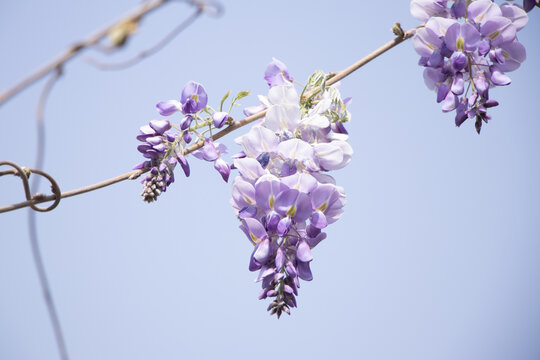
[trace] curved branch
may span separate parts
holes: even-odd
[[[325,83],[327,87],[348,76],[361,67],[408,39],[412,37],[417,29],[423,26],[423,25],[405,32],[403,36],[399,36],[390,41],[368,55],[354,63],[345,69],[337,73]],[[62,193],[59,197],[65,198],[96,190],[122,181],[135,179],[145,172],[144,170],[135,170],[104,181],[99,183]],[[267,110],[262,111],[239,121],[233,122],[230,126],[213,135],[211,139],[216,140],[228,134],[233,131],[264,117],[266,114]],[[0,207],[0,213],[10,211],[48,201],[56,200],[56,195],[50,195],[39,199],[32,199],[16,204]],[[202,147],[205,142],[199,141],[185,150],[184,156]],[[304,95],[308,97],[320,90],[320,86],[312,90],[313,91]]]
[[[91,65],[101,70],[122,70],[135,65],[146,58],[158,52],[162,49],[199,17],[203,13],[204,9],[203,4],[197,4],[198,8],[192,15],[179,24],[161,40],[153,46],[141,52],[133,58],[117,63],[103,63],[91,57],[85,57],[85,61]]]
[[[0,166],[6,165],[11,166],[13,170],[4,171],[0,173],[0,176],[11,174],[20,177],[23,183],[26,200],[25,205],[16,208],[30,206],[34,211],[45,212],[53,210],[59,203],[62,196],[59,186],[52,176],[45,172],[37,169],[30,169],[26,168],[24,169],[15,163],[8,161],[1,161]],[[45,177],[50,182],[53,195],[46,196],[42,194],[31,195],[28,179],[31,172]],[[54,200],[53,204],[46,208],[37,207],[36,204],[47,201],[51,201]],[[2,209],[10,207],[10,206],[0,208],[0,213]]]
[[[114,23],[98,31],[94,34],[90,36],[85,40],[77,42],[55,59],[50,62],[9,89],[0,94],[0,105],[24,89],[68,61],[81,51],[84,49],[97,43],[109,33],[111,29],[112,29],[120,23],[139,20],[143,17],[169,1],[167,0],[156,0],[145,4],[144,4],[134,11],[129,15],[125,16]]]

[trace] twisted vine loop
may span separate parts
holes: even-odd
[[[47,212],[52,210],[57,207],[61,199],[61,191],[57,183],[52,176],[45,172],[37,169],[24,168],[15,163],[8,161],[0,161],[0,166],[9,166],[14,169],[0,172],[0,176],[11,174],[20,177],[23,184],[25,195],[27,201],[37,200],[38,201],[46,197],[46,195],[38,193],[31,195],[28,179],[31,173],[33,173],[45,177],[49,181],[54,198],[54,202],[48,207],[39,207],[32,203],[28,205],[34,210],[40,212]]]

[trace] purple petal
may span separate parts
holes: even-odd
[[[152,145],[157,145],[162,143],[163,141],[163,140],[162,136],[155,136],[151,137],[148,137],[146,140],[146,142]]]
[[[513,42],[506,44],[501,45],[501,49],[502,49],[505,60],[504,64],[500,64],[499,67],[502,71],[509,72],[513,71],[520,67],[521,63],[523,63],[526,59],[526,50],[524,46],[515,39]]]
[[[417,53],[421,56],[429,58],[432,54],[435,49],[440,49],[443,42],[437,34],[430,28],[420,28],[416,33],[413,40],[413,46]]]
[[[450,92],[449,92],[444,100],[442,104],[442,108],[443,112],[448,112],[453,110],[457,108],[458,103],[458,99],[456,95],[454,93]]]
[[[473,78],[473,82],[477,89],[478,93],[485,97],[487,97],[486,95],[487,91],[489,88],[489,84],[487,80],[486,81],[485,73],[482,71],[478,71]]]
[[[249,237],[251,241],[255,242],[253,243],[258,243],[262,240],[268,238],[268,235],[264,227],[258,220],[250,218],[247,218],[243,220],[243,224],[244,224]]]
[[[525,27],[528,22],[528,16],[526,12],[518,6],[511,4],[504,4],[500,7],[504,17],[509,18],[512,22],[516,29],[518,31]]]
[[[250,257],[249,270],[250,271],[255,271],[261,269],[262,265],[255,260],[252,253],[252,256]],[[255,250],[254,251],[255,253]]]
[[[185,113],[194,113],[203,109],[207,104],[208,99],[207,94],[204,88],[201,84],[191,81],[190,81],[183,88],[180,101],[183,105],[182,110]]]
[[[516,27],[513,25],[511,20],[505,17],[501,16],[489,19],[481,28],[481,33],[485,36],[491,40],[491,45],[496,46],[513,41],[516,37]]]
[[[486,39],[482,40],[481,40],[478,46],[478,53],[482,56],[486,55],[491,49],[491,45],[490,42]]]
[[[276,267],[279,270],[281,270],[285,262],[286,258],[284,253],[281,247],[279,247],[276,253],[275,261]]]
[[[186,115],[180,122],[180,128],[181,130],[185,130],[189,128],[190,127],[193,120],[193,117],[190,115]]]
[[[216,128],[220,128],[228,121],[229,117],[228,113],[226,112],[215,112],[212,116],[213,121],[214,125]]]
[[[281,218],[280,217],[276,212],[272,210],[266,216],[266,226],[268,230],[272,232],[276,232],[278,228],[278,224],[279,224]]]
[[[295,174],[281,178],[281,184],[282,184],[291,189],[295,189],[305,193],[309,193],[314,190],[317,186],[318,182],[312,175],[304,173],[295,173]],[[279,190],[283,190],[283,187]]]
[[[283,236],[287,234],[289,231],[292,224],[291,219],[289,216],[282,218],[277,225],[277,233],[279,236]]]
[[[247,158],[235,159],[234,164],[239,171],[242,176],[246,179],[254,182],[262,176],[266,174],[266,171],[262,167],[259,162],[255,159],[245,157]]]
[[[412,0],[410,4],[410,11],[412,16],[417,19],[421,21],[426,21],[434,16],[445,16],[448,11],[446,7],[446,1],[442,0]]]
[[[508,85],[511,83],[511,79],[502,71],[496,66],[494,65],[495,66],[491,66],[490,71],[491,69],[491,80],[495,85],[502,86]]]
[[[175,100],[168,100],[166,101],[162,101],[157,104],[156,107],[161,116],[168,116],[176,112],[181,110],[181,103]]]
[[[497,4],[493,3],[492,0],[478,0],[470,3],[467,9],[468,17],[469,21],[473,21],[477,24],[483,25],[486,21],[495,16],[501,16],[502,12]]]
[[[489,108],[495,107],[499,105],[499,104],[496,100],[492,99],[490,99],[485,102],[484,106],[486,109]]]
[[[532,10],[536,4],[536,0],[524,0],[523,2],[523,6],[524,10],[528,12]]]
[[[261,104],[262,105],[257,105],[245,108],[243,111],[244,115],[247,117],[251,116],[260,112],[266,109],[266,106]]]
[[[146,161],[142,162],[137,165],[132,169],[134,170],[144,169],[147,168],[150,164],[150,162],[149,161]]]
[[[308,194],[302,193],[295,189],[289,189],[282,192],[278,195],[276,199],[274,208],[280,215],[285,216],[289,216],[296,221],[304,221],[308,219],[311,213],[311,202]]]
[[[202,154],[202,159],[203,159],[210,162],[215,160],[218,159],[219,155],[217,151],[216,147],[213,142],[212,139],[208,138],[207,140],[206,138],[204,145],[200,150],[200,154]]]
[[[273,58],[271,63],[266,67],[265,74],[264,78],[269,86],[272,87],[279,85],[285,85],[289,84],[293,80],[289,73],[285,64],[277,59]]]
[[[225,182],[228,182],[228,180],[230,173],[230,166],[223,159],[219,158],[214,162],[214,167],[220,174]]]
[[[149,124],[149,126],[159,134],[162,135],[163,133],[171,128],[171,125],[169,121],[165,119],[161,119],[163,120],[151,120]],[[141,130],[142,132],[142,127]]]
[[[288,275],[293,278],[297,276],[297,273],[296,269],[292,263],[293,262],[288,261],[285,266],[285,270]]]
[[[443,101],[447,96],[450,90],[450,87],[445,83],[444,83],[440,85],[437,92],[437,103],[439,103]]]
[[[467,115],[466,111],[468,107],[467,101],[465,97],[463,97],[461,101],[459,103],[456,112],[455,123],[457,127],[461,126],[461,125],[464,121],[468,119],[468,115]]]
[[[152,148],[152,146],[148,144],[144,143],[146,144],[142,144],[137,147],[137,150],[142,153],[144,154],[145,153]]]
[[[460,24],[461,23],[456,23],[451,26],[448,29],[445,36],[445,42],[447,46],[450,50],[457,51],[463,51],[472,52],[477,49],[479,43],[481,38],[481,35],[473,25],[468,23]]]
[[[451,90],[455,95],[459,95],[463,94],[464,90],[464,83],[463,74],[461,73],[457,73],[454,77],[452,85]]]
[[[313,277],[310,267],[310,263],[308,262],[299,262],[297,267],[298,275],[301,279],[306,281],[310,281],[314,278]]]
[[[252,205],[245,207],[239,211],[238,216],[241,219],[251,218],[255,218],[255,217],[257,213],[257,207]]]
[[[313,260],[313,256],[312,255],[311,250],[308,244],[305,240],[301,240],[299,243],[297,250],[296,256],[299,261],[304,262],[309,262]]]
[[[327,237],[326,233],[321,232],[314,238],[306,239],[307,242],[311,248],[314,248],[316,246]]]
[[[321,229],[325,228],[328,224],[326,217],[321,211],[315,211],[312,215],[310,220],[310,224],[315,227],[319,229]]]
[[[258,243],[253,254],[253,258],[259,263],[263,265],[267,263],[270,256],[270,240],[267,238]]]
[[[467,65],[468,62],[467,57],[466,55],[460,52],[452,59],[452,66],[454,70],[459,71],[463,70]]]

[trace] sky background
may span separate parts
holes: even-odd
[[[444,114],[425,84],[410,40],[354,73],[342,83],[342,95],[353,97],[350,143],[356,152],[350,166],[333,174],[348,196],[344,217],[328,229],[328,238],[314,250],[313,282],[302,282],[297,310],[279,320],[266,314],[267,301],[257,301],[260,286],[247,268],[252,249],[230,207],[230,184],[225,184],[210,163],[192,161],[192,176],[186,179],[177,171],[177,180],[157,203],[147,204],[141,200],[139,181],[127,182],[65,200],[53,212],[37,214],[40,244],[71,359],[273,359],[281,357],[311,359],[507,359],[536,360],[540,358],[540,126],[537,102],[540,77],[540,8],[531,11],[529,24],[518,36],[528,50],[528,60],[511,76],[513,84],[490,92],[502,105],[490,111],[493,118],[478,137],[470,120],[456,129],[453,114]],[[263,71],[273,56],[284,61],[295,78],[303,83],[314,70],[338,71],[390,40],[392,23],[399,20],[406,29],[420,24],[409,14],[409,1],[241,1],[224,1],[225,15],[217,20],[204,15],[161,52],[129,70],[105,73],[88,66],[80,57],[67,64],[49,99],[45,113],[47,141],[45,167],[64,191],[95,183],[129,171],[141,158],[136,149],[138,128],[159,116],[153,108],[158,101],[177,98],[187,80],[202,82],[209,93],[209,105],[217,105],[225,91],[251,90],[253,95],[240,102],[246,106],[258,104],[255,94],[267,94]],[[0,88],[5,89],[71,45],[114,20],[138,4],[135,0],[55,1],[3,1],[0,5]],[[31,255],[27,227],[27,209],[0,214],[0,359],[58,359],[57,349]],[[43,79],[0,107],[0,157],[32,168],[36,149],[35,110]],[[113,60],[126,59],[153,43],[193,10],[188,5],[174,2],[146,17],[137,36]],[[19,202],[24,198],[19,178],[1,178],[0,204]],[[234,154],[238,148],[232,141],[247,128],[223,139]],[[99,53],[88,51],[84,53],[103,59]]]

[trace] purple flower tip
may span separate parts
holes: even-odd
[[[190,114],[195,113],[201,110],[206,107],[208,99],[206,91],[202,85],[193,81],[189,81],[183,88],[180,101],[182,105],[182,111],[186,114]]]
[[[170,100],[166,101],[162,101],[155,105],[160,115],[164,116],[168,116],[176,112],[181,110],[181,105],[182,104],[175,100]]]
[[[271,63],[266,67],[265,74],[264,78],[267,82],[270,87],[273,87],[279,85],[286,85],[292,82],[293,80],[289,73],[285,64],[277,59],[273,58]]]
[[[171,125],[169,121],[165,119],[161,119],[163,120],[151,120],[149,124],[149,126],[159,134],[162,135],[163,133],[171,128]]]
[[[212,116],[213,121],[214,125],[216,128],[220,128],[228,121],[229,117],[228,113],[226,112],[215,112]]]

